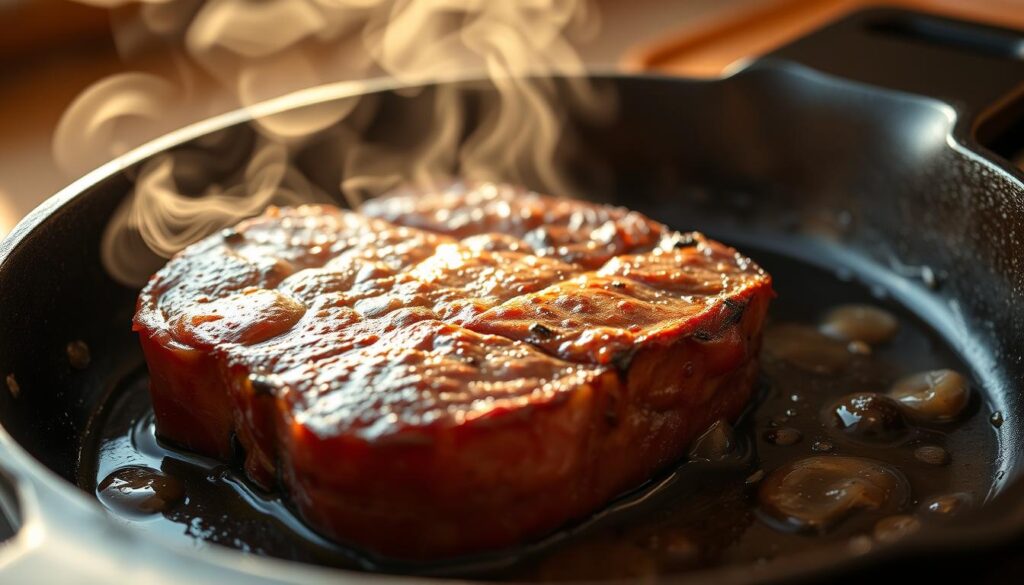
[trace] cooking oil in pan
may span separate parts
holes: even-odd
[[[998,450],[993,416],[965,366],[939,336],[906,311],[849,280],[780,255],[745,247],[773,276],[778,294],[766,329],[758,400],[735,426],[718,422],[694,445],[687,460],[588,519],[540,541],[512,550],[444,563],[406,564],[375,558],[325,540],[296,519],[280,496],[263,492],[246,480],[238,462],[223,463],[174,449],[155,438],[144,367],[122,384],[90,438],[95,458],[82,466],[81,485],[93,491],[109,510],[141,530],[152,531],[199,546],[223,545],[251,553],[350,569],[417,574],[455,575],[502,580],[551,580],[637,577],[731,564],[757,563],[825,544],[859,539],[885,546],[981,503],[992,486]]]

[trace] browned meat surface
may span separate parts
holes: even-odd
[[[615,495],[638,485],[682,456],[691,440],[717,418],[735,418],[750,397],[764,316],[772,294],[769,276],[736,251],[697,234],[679,234],[635,212],[519,191],[510,187],[483,185],[434,193],[402,193],[368,204],[361,215],[321,205],[273,210],[184,250],[155,275],[140,295],[135,322],[151,373],[152,398],[160,436],[195,451],[221,458],[231,457],[233,434],[245,450],[246,471],[259,485],[286,490],[300,516],[327,537],[385,555],[404,558],[445,557],[512,545],[533,539],[596,510]]]
[[[521,249],[537,256],[554,257],[589,268],[596,268],[614,256],[636,250],[653,248],[667,231],[666,227],[638,213],[618,207],[582,203],[578,200],[554,198],[506,185],[487,184],[471,187],[459,184],[441,192],[425,195],[415,192],[397,193],[388,198],[370,202],[362,208],[364,213],[396,223],[462,238],[480,234],[489,235],[483,241],[495,246]]]

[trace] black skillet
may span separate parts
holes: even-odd
[[[723,79],[704,81],[613,75],[594,78],[618,94],[618,116],[609,123],[594,125],[573,118],[587,154],[568,163],[594,198],[628,205],[678,227],[698,228],[736,245],[780,253],[814,265],[846,270],[861,282],[881,289],[940,333],[968,365],[990,407],[1003,415],[992,497],[979,510],[950,526],[872,554],[841,546],[782,559],[761,568],[735,567],[665,579],[720,583],[835,577],[887,560],[888,564],[954,556],[957,552],[1009,542],[1024,529],[1024,425],[1024,172],[1009,162],[1024,146],[1024,34],[894,10],[860,12],[745,66]],[[0,248],[0,374],[17,382],[16,392],[0,385],[0,509],[15,535],[0,546],[0,582],[57,582],[332,582],[396,580],[246,555],[217,547],[195,551],[135,532],[103,512],[90,495],[75,487],[89,423],[115,385],[140,366],[141,358],[129,326],[136,291],[112,281],[99,262],[100,235],[117,205],[130,192],[132,169],[160,151],[189,149],[194,139],[222,130],[239,142],[251,139],[247,113],[236,112],[181,130],[90,173],[43,204],[18,225]],[[417,93],[397,92],[385,83],[330,86],[267,104],[257,110],[265,114],[365,94],[357,130],[369,139],[387,142],[407,139],[435,95],[433,85]],[[331,140],[312,140],[296,156],[296,162],[328,192],[335,192],[341,175]],[[78,338],[90,344],[93,360],[85,371],[69,367],[65,346]],[[490,91],[476,82],[452,81],[473,103]]]

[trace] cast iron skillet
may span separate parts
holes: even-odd
[[[888,558],[892,562],[919,554],[938,555],[1007,541],[1024,528],[1024,451],[1024,386],[1024,173],[984,145],[1013,146],[1013,119],[1021,119],[1024,72],[1024,35],[900,11],[874,10],[855,14],[713,82],[614,75],[593,78],[618,93],[619,113],[613,122],[594,125],[571,118],[588,149],[568,163],[595,198],[628,205],[678,227],[698,228],[742,248],[747,244],[832,268],[842,266],[866,284],[881,287],[935,328],[968,363],[992,408],[1003,413],[995,488],[986,506],[948,527],[871,554],[849,547],[822,549],[757,568],[741,566],[665,579],[715,583],[819,577]],[[410,93],[380,82],[319,88],[186,128],[94,171],[47,201],[20,223],[0,247],[0,376],[13,375],[20,390],[16,396],[0,385],[0,509],[18,533],[0,547],[0,576],[4,582],[167,582],[336,583],[403,579],[369,576],[244,555],[226,549],[192,550],[136,533],[103,512],[97,502],[74,486],[86,424],[117,381],[139,366],[142,359],[128,327],[137,291],[117,284],[103,271],[98,254],[101,233],[116,206],[129,193],[132,169],[161,150],[193,148],[192,140],[216,132],[234,133],[231,140],[250,140],[249,117],[368,94],[347,124],[374,141],[394,141],[413,136],[437,86]],[[332,140],[309,141],[294,158],[328,192],[336,192],[340,173]],[[85,372],[69,368],[64,346],[80,338],[92,347],[93,363]],[[468,79],[443,82],[466,93],[468,104],[487,99],[487,88]]]

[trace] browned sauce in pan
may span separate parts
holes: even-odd
[[[277,495],[262,492],[245,480],[238,467],[180,452],[160,443],[154,436],[144,368],[123,383],[93,433],[97,460],[83,462],[81,481],[110,511],[139,528],[185,540],[199,547],[217,544],[248,552],[351,569],[503,579],[563,580],[641,576],[737,563],[760,563],[811,547],[852,540],[884,547],[983,502],[997,472],[997,444],[992,413],[963,362],[923,323],[879,294],[821,270],[767,252],[753,255],[773,275],[778,293],[766,333],[759,398],[735,428],[723,421],[712,427],[691,450],[688,460],[579,525],[522,548],[455,562],[410,565],[372,558],[323,540],[296,519]]]

